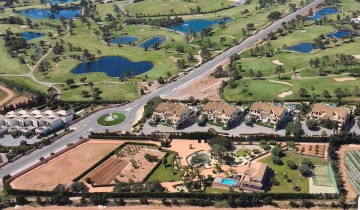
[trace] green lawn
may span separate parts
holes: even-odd
[[[98,82],[100,83],[95,83],[94,89],[95,88],[99,88],[101,92],[100,96],[102,100],[134,100],[138,98],[139,96],[136,84],[124,83],[116,83]],[[91,96],[92,91],[90,86],[84,85],[75,86],[75,88],[70,89],[66,87],[67,88],[62,88],[58,85],[57,85],[61,90],[62,92],[61,99],[65,101],[89,101],[94,99],[91,97],[84,98],[81,93],[83,91],[88,91]]]
[[[173,162],[175,157],[175,153],[170,153],[167,158],[167,166],[165,169],[163,164],[160,164],[158,167],[148,179],[147,181],[156,180],[160,181],[161,182],[171,182],[180,181],[183,173],[182,171],[178,171],[173,168]]]
[[[230,190],[226,189],[215,188],[211,187],[206,187],[205,192],[206,193],[216,193],[214,194],[218,193],[220,194],[223,193],[230,193]]]
[[[126,116],[124,114],[120,113],[112,113],[113,119],[114,120],[111,120],[107,121],[106,118],[109,117],[109,114],[106,114],[102,116],[99,118],[98,118],[97,122],[99,125],[106,126],[112,126],[122,123],[126,118]]]
[[[236,151],[236,155],[237,157],[241,157],[245,155],[250,155],[252,151],[251,149],[240,149]]]
[[[308,158],[315,164],[326,164],[326,160],[324,159],[307,156],[300,155],[291,153],[284,153],[287,154],[283,157],[281,159],[284,165],[277,165],[272,162],[272,156],[267,157],[259,161],[263,163],[267,163],[269,168],[273,170],[275,174],[275,179],[281,184],[278,186],[272,186],[269,192],[272,193],[309,193],[309,183],[308,178],[301,176],[299,170],[295,170],[289,169],[286,163],[289,160],[293,160],[299,166],[301,162],[304,158]],[[299,186],[302,190],[298,192],[292,189],[295,186]],[[288,179],[284,178],[284,175],[287,175]],[[291,183],[287,182],[290,177]]]
[[[156,14],[154,15],[161,14],[170,14],[171,9],[176,13],[190,13],[190,8],[195,9],[198,5],[202,11],[209,11],[225,7],[233,2],[229,0],[193,0],[190,2],[182,0],[147,0],[125,6],[125,9],[129,11],[131,15],[140,14]]]
[[[8,94],[4,92],[4,91],[0,89],[0,100],[4,99],[7,95]]]
[[[43,93],[48,94],[47,90],[49,89],[47,87],[36,83],[31,80],[30,78],[26,77],[3,77],[7,80],[11,80],[15,82],[16,83],[30,87],[32,89],[39,91]]]

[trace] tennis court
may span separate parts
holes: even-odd
[[[327,165],[315,165],[315,167],[313,170],[313,177],[314,185],[319,186],[326,186],[333,187],[333,183],[331,179],[329,169]]]

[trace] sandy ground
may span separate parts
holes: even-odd
[[[15,93],[9,89],[7,87],[3,86],[0,85],[0,89],[6,93],[8,95],[0,101],[0,107],[7,103],[9,101],[14,97],[15,97]]]
[[[360,59],[360,55],[353,55],[356,59]]]
[[[14,106],[18,105],[17,104],[29,101],[29,97],[28,97],[24,95],[19,95],[17,96],[16,96],[10,100],[8,101],[7,101],[6,105],[8,105],[12,104]]]
[[[335,81],[339,82],[352,81],[356,80],[356,78],[350,77],[348,78],[334,78]]]
[[[36,209],[67,210],[75,209],[86,210],[106,209],[115,210],[137,210],[141,209],[148,210],[163,210],[161,209],[168,210],[170,209],[175,210],[219,210],[220,208],[212,207],[199,207],[187,206],[177,207],[171,206],[173,207],[155,206],[135,206],[113,207],[104,207],[100,206],[84,207],[67,207],[53,206],[41,207],[35,208],[37,207],[23,206],[17,206],[19,207],[6,208],[9,209],[20,209],[25,210]],[[279,210],[279,208],[277,208],[270,206],[263,206],[265,207],[249,208],[221,208],[222,210],[274,210]],[[293,209],[302,210],[306,210],[303,208],[293,208],[289,209],[281,209],[284,210],[295,210]],[[313,207],[312,210],[319,210],[322,208],[317,207]]]
[[[306,32],[306,29],[302,29],[301,31],[302,33]]]
[[[278,60],[273,60],[272,63],[276,65],[285,65],[283,63]]]
[[[45,164],[41,166],[14,180],[11,184],[13,188],[22,189],[45,190],[52,190],[57,184],[62,183],[69,183],[74,178],[79,175],[94,164],[111,151],[123,143],[118,141],[103,141],[91,140],[67,152]]]
[[[345,155],[346,151],[356,150],[360,150],[360,145],[343,145],[338,152],[339,157],[340,161],[340,169],[342,173],[342,178],[344,182],[344,186],[345,188],[348,192],[347,197],[351,200],[357,197],[356,191],[354,190],[347,177],[345,162]]]
[[[19,28],[21,29],[25,29],[29,27],[26,25],[20,25]]]
[[[270,82],[275,83],[282,84],[290,86],[293,86],[293,84],[287,82],[272,80],[267,80]]]
[[[181,164],[184,165],[188,165],[186,158],[193,153],[197,151],[203,150],[207,151],[211,149],[211,148],[208,143],[204,143],[204,141],[201,142],[203,143],[198,143],[198,141],[196,140],[181,140],[175,139],[171,142],[171,146],[167,149],[172,150],[178,152],[179,156],[181,160]],[[192,146],[190,150],[190,145]]]
[[[144,106],[142,106],[138,109],[140,110],[137,110],[135,117],[132,123],[132,126],[135,124],[142,118],[144,110]]]
[[[176,91],[170,95],[168,95],[164,98],[171,99],[187,99],[191,96],[192,96],[197,99],[203,100],[205,98],[216,101],[220,100],[219,89],[222,82],[223,81],[227,79],[225,78],[215,78],[208,74],[203,77],[195,80],[179,91]]]
[[[278,97],[283,98],[285,97],[293,94],[293,91],[284,91],[286,92],[282,92],[278,94]]]

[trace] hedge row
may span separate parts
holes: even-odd
[[[157,164],[156,163],[155,167],[153,167],[151,171],[146,175],[142,181],[142,182],[146,182],[148,179],[155,171],[162,163],[162,160],[159,160]],[[164,157],[162,158],[164,159],[168,157],[170,153],[167,151],[166,152],[166,153]]]
[[[130,136],[132,135],[128,136],[107,136],[103,135],[105,136],[97,135],[89,135],[89,138],[92,139],[101,139],[118,140],[157,140],[157,139],[153,137],[141,136]]]

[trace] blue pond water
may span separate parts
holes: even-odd
[[[163,44],[161,43],[165,42],[166,38],[162,36],[155,36],[153,37],[148,39],[142,42],[138,45],[139,47],[143,48],[147,47],[148,49],[152,49],[152,45],[156,43]]]
[[[46,0],[45,2],[44,0],[44,5],[45,3],[48,4],[57,4],[70,3],[78,1],[76,0]]]
[[[77,9],[73,10],[60,10],[60,11],[56,13],[52,13],[49,9],[29,9],[25,10],[22,10],[17,12],[17,14],[27,16],[30,18],[36,19],[49,18],[49,15],[54,14],[55,18],[55,19],[59,19],[62,17],[69,19],[76,17],[76,15],[80,14],[80,10]]]
[[[310,52],[314,49],[318,49],[318,47],[315,47],[311,44],[313,43],[300,43],[300,44],[292,46],[286,48],[287,50],[291,50],[296,51],[302,53],[308,53]]]
[[[133,62],[123,57],[119,56],[106,56],[99,59],[93,62],[84,62],[80,64],[70,72],[76,74],[80,74],[96,72],[102,72],[106,73],[109,77],[119,77],[124,76],[125,72],[130,71],[135,71],[135,75],[141,74],[148,71],[153,67],[153,63],[148,61]]]
[[[226,18],[224,19],[210,20],[206,19],[196,19],[188,20],[181,24],[171,25],[167,26],[166,28],[181,32],[186,35],[187,35],[190,29],[191,29],[196,33],[200,33],[202,29],[207,28],[208,28],[223,21],[226,23],[232,22],[233,20],[229,18]]]
[[[23,32],[22,35],[26,41],[30,41],[29,40],[44,36],[45,36],[45,33],[31,32]]]
[[[229,179],[223,178],[221,181],[222,184],[232,186],[236,186],[236,180],[232,179]]]
[[[311,20],[315,20],[323,18],[327,15],[336,13],[338,12],[337,8],[331,7],[326,7],[328,8],[323,8],[315,12],[315,13],[312,17],[308,18]]]
[[[135,41],[139,40],[139,38],[134,36],[120,36],[122,37],[115,38],[110,40],[110,43],[115,44],[127,44],[137,42]]]
[[[349,31],[341,30],[339,31],[338,31],[331,33],[327,34],[326,37],[335,37],[337,38],[346,37],[350,36],[350,32]]]

